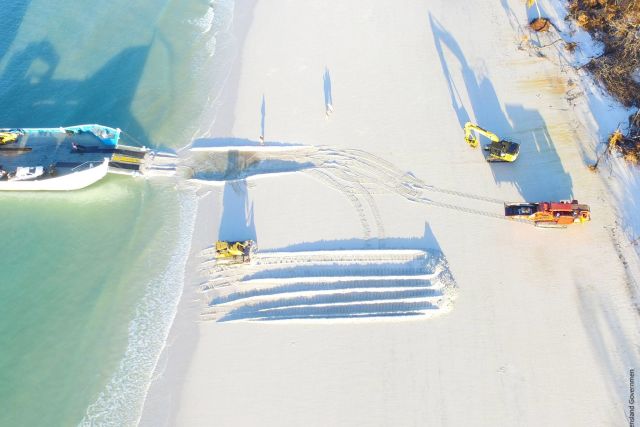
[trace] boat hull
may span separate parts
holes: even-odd
[[[39,179],[20,181],[12,180],[0,181],[0,191],[68,191],[81,189],[89,186],[104,178],[108,171],[109,167],[109,159],[105,158],[100,164],[75,172],[68,173],[60,176],[47,177]]]

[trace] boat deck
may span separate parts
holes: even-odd
[[[43,166],[49,173],[53,168],[59,173],[65,174],[95,164],[101,164],[105,158],[109,158],[110,171],[127,174],[134,174],[139,172],[144,161],[147,150],[126,146],[115,146],[106,144],[92,132],[70,133],[58,129],[49,131],[28,132],[20,136],[18,142],[0,145],[0,169],[9,172],[15,171],[17,167],[28,167]]]
[[[20,133],[17,140],[0,144],[0,180],[17,173],[17,167],[43,167],[45,176],[57,176],[69,174],[101,164],[108,158],[109,172],[139,176],[174,176],[177,165],[177,156],[172,153],[154,151],[144,147],[137,147],[118,144],[120,130],[98,125],[80,125],[63,128],[5,129],[0,129],[0,137]]]
[[[69,135],[62,131],[61,132],[39,133],[28,133],[20,136],[17,142],[0,146],[0,168],[9,171],[13,171],[20,166],[42,166],[46,168],[53,166],[57,169],[71,169],[87,163],[101,163],[105,157],[110,159],[116,149],[112,146],[106,145],[96,136],[88,132],[79,134]]]

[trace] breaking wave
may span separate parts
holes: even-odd
[[[196,28],[199,34],[198,38],[200,42],[204,42],[206,54],[211,58],[215,54],[218,41],[218,35],[229,31],[233,20],[234,0],[218,0],[211,2],[204,15],[198,18],[189,20],[188,23]]]
[[[208,33],[213,27],[213,25],[215,14],[212,6],[210,6],[204,16],[196,19],[189,20],[189,23],[196,26],[204,34]]]
[[[95,402],[89,406],[80,426],[123,426],[134,425],[138,423],[142,408],[157,362],[166,342],[170,328],[176,315],[178,303],[183,292],[186,262],[188,258],[195,222],[197,200],[194,193],[183,192],[178,196],[180,206],[178,232],[180,239],[175,246],[165,271],[149,282],[144,295],[136,307],[134,318],[128,327],[128,342],[125,354],[114,374]]]

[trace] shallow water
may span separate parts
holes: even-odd
[[[172,246],[177,238],[172,232],[178,207],[173,192],[164,192],[145,183],[117,177],[83,191],[61,195],[0,195],[2,219],[0,229],[5,249],[0,261],[2,284],[0,288],[0,370],[0,401],[10,410],[0,412],[0,425],[38,425],[40,419],[48,419],[47,425],[75,424],[83,417],[86,407],[94,400],[116,367],[127,345],[127,327],[133,317],[136,303],[145,293],[150,274],[159,276],[168,262],[168,254],[161,250],[160,245]],[[156,214],[158,205],[170,206],[160,215]]]
[[[90,188],[72,193],[0,193],[0,334],[0,425],[73,425],[81,422],[117,425],[135,424],[148,380],[164,340],[182,288],[183,267],[190,238],[194,207],[193,195],[177,190],[172,182],[138,180],[128,177],[110,176]],[[232,1],[210,2],[193,0],[87,1],[14,0],[0,9],[4,24],[0,29],[0,127],[53,127],[94,122],[124,129],[126,143],[178,148],[187,144],[201,124],[201,113],[209,108],[216,84],[212,79],[223,60],[216,55],[216,34],[227,26],[232,12]]]

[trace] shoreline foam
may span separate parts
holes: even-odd
[[[135,315],[128,328],[128,342],[126,351],[117,369],[95,402],[88,407],[85,416],[79,425],[132,425],[138,422],[152,374],[156,368],[159,357],[165,346],[169,332],[177,311],[177,307],[183,293],[184,284],[182,278],[185,274],[185,267],[194,230],[195,196],[188,194],[181,194],[179,229],[179,242],[175,246],[165,271],[158,277],[151,279],[141,300],[136,306]],[[160,319],[158,314],[164,314]]]

